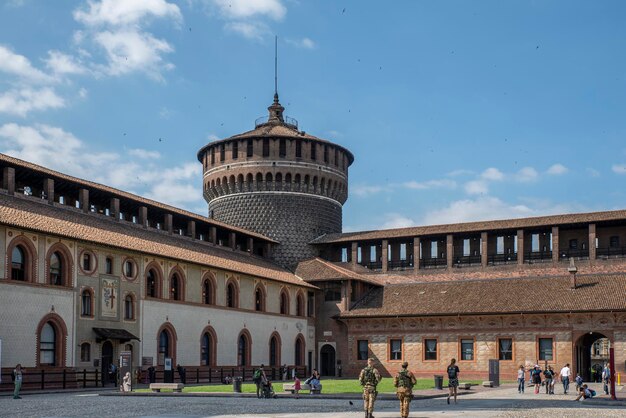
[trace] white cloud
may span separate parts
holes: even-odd
[[[301,39],[286,39],[286,42],[297,47],[297,48],[310,49],[315,49],[316,45],[314,41],[307,37],[305,37]]]
[[[165,18],[170,18],[178,22],[182,21],[182,15],[177,5],[168,2],[164,0],[106,0],[98,1],[88,0],[88,9],[75,9],[73,15],[76,20],[88,26],[95,26],[106,25],[121,26],[134,25],[145,19],[150,17]]]
[[[600,172],[597,170],[593,168],[586,168],[587,173],[592,177],[598,177],[600,176]]]
[[[350,188],[351,193],[356,196],[361,197],[365,197],[383,192],[385,190],[382,186],[359,185],[355,185]]]
[[[409,189],[418,190],[424,190],[436,188],[445,188],[454,189],[457,185],[455,181],[450,180],[446,179],[442,179],[440,180],[430,180],[422,182],[412,181],[406,182],[402,184],[402,186]]]
[[[26,87],[19,89],[12,90],[0,94],[0,113],[5,113],[25,117],[30,111],[40,111],[48,109],[60,108],[65,106],[65,102],[63,98],[57,95],[54,89],[47,87],[36,89]]]
[[[274,20],[282,20],[286,14],[287,10],[280,0],[213,0],[213,2],[217,7],[222,15],[230,19],[246,19],[261,16],[269,17]]]
[[[401,214],[397,213],[387,213],[383,215],[384,221],[382,225],[375,227],[378,229],[390,229],[410,227],[416,225],[415,221]]]
[[[60,75],[73,75],[84,74],[89,71],[83,64],[74,57],[56,50],[48,51],[48,57],[45,61],[48,68],[54,73]]]
[[[563,165],[559,163],[552,165],[547,171],[548,174],[553,175],[561,175],[566,173],[569,171],[568,168]]]
[[[158,159],[162,156],[161,155],[158,151],[151,151],[143,149],[130,149],[127,154],[143,159]]]
[[[470,170],[462,169],[457,169],[447,173],[447,176],[451,177],[455,177],[465,175],[469,175],[474,174],[474,172]]]
[[[87,89],[81,87],[78,93],[80,98],[82,99],[86,99],[88,95],[88,93]]]
[[[136,71],[143,72],[152,78],[158,80],[162,80],[161,70],[170,70],[174,68],[173,64],[165,62],[162,57],[162,54],[172,52],[173,48],[165,41],[154,38],[151,34],[144,32],[138,32],[131,30],[121,30],[115,32],[105,31],[97,33],[94,37],[96,43],[105,49],[107,56],[108,64],[105,68],[105,72],[110,75],[121,75],[130,73]]]
[[[220,139],[220,137],[214,134],[208,134],[207,136],[207,140],[210,141],[215,141]]]
[[[480,220],[506,219],[533,216],[535,212],[525,205],[510,205],[494,197],[486,196],[475,199],[470,199],[455,201],[451,203],[446,207],[432,211],[426,214],[423,220],[423,224],[429,225],[468,222]]]
[[[495,181],[500,181],[504,179],[504,175],[501,171],[496,168],[491,167],[483,171],[481,175],[482,178],[486,180]]]
[[[159,117],[162,119],[168,120],[172,116],[174,112],[168,108],[166,107],[162,107],[159,111]]]
[[[626,164],[616,164],[612,166],[612,171],[617,174],[626,174]]]
[[[489,190],[488,191],[488,186],[486,182],[481,180],[474,180],[466,183],[464,187],[466,193],[471,195],[480,194],[487,194]]]
[[[520,182],[531,182],[537,180],[538,176],[538,172],[532,167],[525,167],[521,169],[515,174],[515,179]]]
[[[31,62],[24,56],[15,53],[8,48],[0,45],[0,71],[16,77],[30,83],[49,83],[55,80],[52,77],[32,66]]]
[[[257,40],[262,40],[264,36],[270,33],[269,28],[264,23],[260,22],[230,22],[225,25],[226,29],[239,34],[243,36],[248,39]]]
[[[135,149],[123,154],[112,152],[94,152],[82,141],[60,128],[41,124],[30,126],[24,126],[13,123],[0,125],[0,152],[75,176],[126,190],[136,189],[138,194],[166,203],[192,209],[205,206],[198,186],[201,182],[202,170],[201,165],[196,162],[187,162],[175,167],[163,167],[157,160],[160,154],[151,150]],[[133,157],[141,160],[136,162]],[[199,213],[206,213],[205,209]]]

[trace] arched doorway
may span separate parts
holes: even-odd
[[[320,353],[320,371],[321,375],[326,376],[335,376],[335,348],[328,344],[322,346]]]
[[[102,343],[101,365],[102,377],[103,386],[109,383],[112,383],[109,377],[110,366],[113,361],[113,347],[111,341],[106,341]]]
[[[596,332],[590,332],[581,336],[576,342],[574,349],[576,364],[576,372],[581,374],[585,382],[597,381],[598,373],[594,374],[594,370],[601,374],[601,368],[605,363],[609,361],[609,356],[610,340],[606,335]]]

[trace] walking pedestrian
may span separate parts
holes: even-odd
[[[454,403],[457,404],[457,392],[459,383],[458,380],[458,376],[460,371],[456,363],[456,359],[452,358],[450,363],[447,368],[447,372],[449,381],[448,385],[449,391],[447,398],[447,403],[450,404],[450,397],[454,395]]]
[[[543,373],[544,375],[544,381],[546,394],[553,394],[552,389],[553,380],[555,376],[550,366],[547,366]]]
[[[17,364],[15,368],[12,373],[12,379],[14,383],[14,390],[13,399],[20,399],[22,398],[18,395],[21,389],[23,378],[22,374],[23,370],[21,364]]]
[[[261,392],[262,387],[263,383],[267,381],[267,378],[265,374],[264,368],[264,364],[260,364],[262,365],[257,369],[255,371],[253,375],[253,382],[255,383],[256,387],[256,392],[257,398],[260,398]]]
[[[541,385],[541,371],[540,367],[537,363],[531,372],[531,380],[535,387],[535,394],[539,394],[539,389]]]
[[[412,388],[416,383],[416,379],[412,372],[408,370],[408,362],[403,362],[401,370],[397,374],[394,379],[394,386],[396,389],[397,396],[400,401],[400,408],[401,418],[408,418],[409,414],[410,403],[412,399]]]
[[[564,394],[567,394],[569,387],[571,371],[569,364],[568,362],[561,370],[559,374],[560,377],[563,384]]]
[[[605,363],[602,373],[603,390],[606,395],[610,394],[609,386],[610,388],[611,372],[608,363]]]
[[[360,372],[359,381],[363,389],[363,398],[364,402],[365,418],[374,418],[373,413],[374,405],[377,395],[377,386],[381,379],[380,373],[374,366],[374,358],[368,358],[366,367]]]
[[[525,370],[524,365],[520,365],[518,372],[517,378],[518,382],[518,393],[524,393],[525,383]]]
[[[299,399],[299,392],[301,389],[301,383],[300,379],[296,376],[294,380],[294,390],[295,398],[298,399]]]

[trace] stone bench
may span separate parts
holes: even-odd
[[[321,388],[315,389],[312,390],[310,385],[305,383],[304,383],[302,384],[301,385],[301,391],[304,390],[308,390],[312,394],[320,394],[321,392]],[[290,392],[293,394],[295,393],[295,388],[294,390],[295,385],[292,383],[287,383],[283,384],[283,391]]]
[[[184,387],[184,384],[180,383],[151,383],[149,387],[153,392],[161,392],[161,389],[171,389],[175,392],[180,393]]]
[[[492,381],[483,381],[482,384],[483,387],[494,387],[494,382]]]
[[[472,384],[470,383],[459,383],[458,389],[464,389],[466,390],[471,389]]]

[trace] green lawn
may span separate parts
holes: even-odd
[[[361,387],[356,379],[322,379],[321,383],[323,386],[322,393],[361,393]],[[183,389],[183,392],[232,392],[233,385],[215,384],[207,385],[188,386]],[[392,378],[383,378],[378,387],[378,391],[384,393],[391,393],[395,392]],[[417,379],[417,383],[413,390],[434,389],[434,381],[431,377],[426,379]],[[256,393],[256,386],[252,383],[244,383],[242,386],[242,393]],[[284,393],[282,389],[283,383],[293,383],[277,381],[273,382],[275,393]],[[479,384],[483,381],[475,380],[462,380],[466,383]],[[148,392],[150,389],[140,389],[136,392]],[[446,380],[443,385],[447,384]]]

